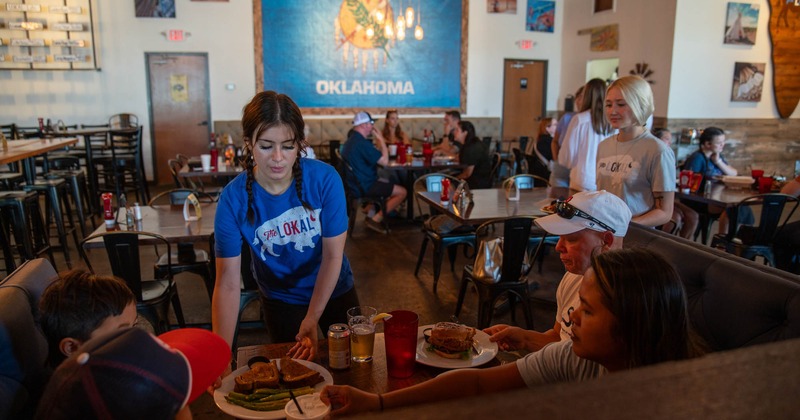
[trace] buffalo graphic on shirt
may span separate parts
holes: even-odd
[[[302,253],[306,247],[315,248],[314,238],[321,234],[321,224],[319,218],[320,209],[310,211],[300,205],[286,211],[277,217],[267,221],[257,228],[252,244],[257,247],[260,243],[260,258],[265,260],[265,251],[275,257],[279,256],[275,249],[276,245],[288,245],[294,242],[294,249]]]

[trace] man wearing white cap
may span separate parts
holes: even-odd
[[[390,212],[399,206],[407,195],[406,188],[378,178],[377,169],[378,165],[386,166],[389,162],[388,148],[381,132],[374,127],[374,121],[368,112],[357,112],[353,120],[353,129],[342,149],[342,158],[349,163],[353,170],[356,179],[347,179],[349,186],[356,194],[362,193],[369,197],[387,197],[385,212]],[[368,228],[381,233],[386,233],[381,224],[384,214],[380,211],[365,220]],[[366,137],[371,133],[378,142],[378,150]]]
[[[543,333],[500,324],[483,330],[490,335],[490,341],[497,342],[501,349],[506,351],[523,349],[535,352],[548,343],[571,339],[571,327],[570,314],[579,304],[579,290],[584,273],[591,267],[591,258],[594,253],[621,248],[632,215],[624,200],[604,190],[579,192],[565,201],[559,201],[553,206],[554,214],[536,219],[535,223],[549,233],[560,236],[556,249],[567,271],[559,284],[556,295],[557,305],[556,320],[553,328]]]

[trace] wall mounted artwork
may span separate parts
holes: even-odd
[[[550,33],[554,32],[555,14],[555,1],[528,0],[526,20],[526,31],[550,32]]]
[[[776,105],[780,116],[785,119],[791,116],[800,101],[800,54],[798,50],[800,35],[800,5],[795,2],[788,2],[784,0],[769,0],[770,13],[769,22],[769,27],[772,57],[773,86]]]
[[[487,13],[496,13],[517,14],[517,0],[486,0],[487,8]]]
[[[466,104],[466,44],[467,0],[328,0],[316,2],[289,0],[256,0],[255,46],[257,90],[274,90],[288,95],[304,110],[318,114],[340,114],[362,109],[374,110],[390,108],[411,109],[415,112],[436,113],[449,109],[464,109]],[[402,16],[404,27],[398,24]]]
[[[726,23],[724,41],[725,44],[736,44],[755,45],[760,4],[739,3],[729,2],[727,8]]]
[[[176,18],[175,7],[175,0],[134,0],[135,8],[135,16],[138,17],[167,18]]]
[[[736,102],[760,102],[762,93],[766,63],[756,63],[736,62],[734,68],[731,101]]]

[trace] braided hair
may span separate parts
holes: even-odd
[[[255,180],[254,169],[256,165],[253,154],[254,143],[261,133],[270,128],[278,126],[286,126],[294,136],[295,146],[299,148],[298,158],[296,159],[292,168],[292,172],[298,197],[304,208],[312,210],[311,206],[304,200],[302,192],[302,169],[300,163],[300,158],[306,155],[305,148],[309,146],[305,138],[304,129],[304,121],[299,108],[293,100],[286,95],[271,91],[257,93],[243,109],[242,125],[244,136],[244,149],[242,159],[242,164],[247,172],[246,188],[248,197],[247,221],[252,223],[255,217],[253,205],[253,196],[252,185]]]

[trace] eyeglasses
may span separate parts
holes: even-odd
[[[594,217],[570,204],[565,201],[556,201],[555,206],[555,213],[559,216],[566,219],[571,219],[576,216],[593,222],[612,233],[616,233],[615,229],[611,228],[610,226]]]

